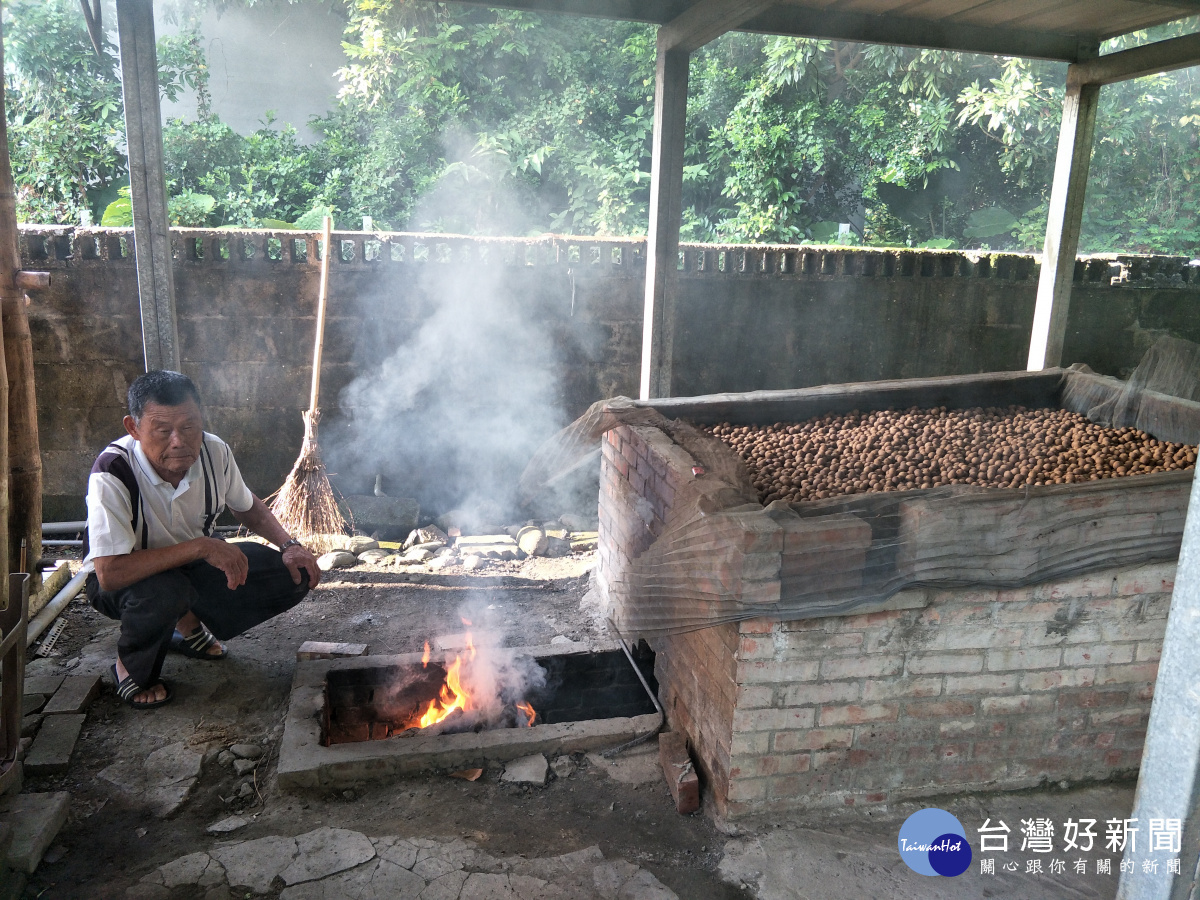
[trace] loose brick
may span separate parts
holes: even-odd
[[[40,776],[61,774],[67,771],[73,750],[86,717],[82,714],[62,714],[45,718],[43,723],[24,762],[25,773],[34,776]]]
[[[317,660],[358,657],[367,655],[369,649],[368,645],[355,643],[346,643],[311,641],[305,641],[296,653],[297,660]]]
[[[100,677],[95,675],[89,676],[67,676],[42,711],[46,716],[84,713],[92,701],[98,696],[100,688]]]
[[[1005,671],[1015,669],[1025,671],[1035,669],[1055,668],[1060,665],[1062,651],[1057,648],[1044,648],[1032,650],[999,650],[987,652],[987,667],[989,671]]]
[[[975,711],[974,704],[960,700],[943,700],[934,702],[906,704],[904,708],[905,715],[915,718],[933,718],[956,717],[973,715]]]
[[[853,705],[822,708],[819,719],[821,726],[830,726],[871,723],[876,722],[893,721],[898,717],[899,709],[898,704],[874,704],[866,706]]]
[[[676,731],[659,735],[660,760],[666,781],[679,813],[687,815],[696,811],[700,805],[700,787],[698,777],[688,751],[684,736]]]
[[[1062,655],[1062,666],[1075,668],[1092,665],[1105,665],[1129,663],[1133,661],[1136,644],[1102,644],[1097,646],[1086,645],[1064,649]]]
[[[898,675],[903,669],[903,658],[898,656],[875,656],[871,657],[828,658],[821,661],[821,677],[826,680],[837,680],[851,678],[874,678]]]
[[[907,672],[918,675],[951,673],[977,673],[983,670],[983,657],[981,653],[962,653],[938,654],[910,654],[907,659]]]

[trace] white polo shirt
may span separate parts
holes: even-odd
[[[141,549],[158,549],[212,534],[215,521],[226,506],[237,513],[250,510],[254,497],[244,482],[229,446],[215,435],[204,432],[200,456],[176,488],[155,473],[140,444],[129,434],[110,444],[98,457],[89,475],[87,532],[88,552],[82,569],[94,572],[93,558],[122,555]]]

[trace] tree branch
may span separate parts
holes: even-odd
[[[102,17],[101,0],[93,0],[90,8],[87,0],[79,0],[85,19],[90,40],[97,55],[103,61],[105,57],[102,49],[105,43],[102,25]]]

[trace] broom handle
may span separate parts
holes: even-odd
[[[309,413],[314,414],[318,408],[323,342],[330,268],[332,253],[331,243],[332,221],[331,216],[325,216],[321,233],[322,243],[321,272],[317,314]]]

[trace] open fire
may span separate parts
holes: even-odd
[[[485,642],[478,646],[470,631],[466,632],[464,649],[447,656],[443,663],[433,662],[430,644],[426,642],[419,667],[398,667],[368,683],[342,685],[330,689],[334,703],[328,704],[323,743],[332,744],[398,737],[535,726],[539,717],[526,694],[545,685],[545,671],[531,659],[517,659],[511,652]]]

